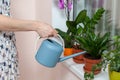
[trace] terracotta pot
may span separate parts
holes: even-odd
[[[101,59],[95,59],[97,60],[93,59],[95,60],[87,58],[84,56],[84,62],[85,64],[83,68],[85,72],[90,73],[92,71],[92,67],[97,64],[101,62]],[[94,73],[95,74],[97,74],[101,72],[101,69],[96,69]]]
[[[76,63],[80,64],[84,63],[83,55],[85,54],[83,54],[75,57],[73,57],[73,61]],[[82,52],[84,50],[76,49],[73,48],[73,54],[80,52]]]
[[[65,48],[64,51],[64,56],[68,56],[72,54],[73,52],[73,48]]]

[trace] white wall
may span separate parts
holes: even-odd
[[[34,57],[36,53],[35,52],[35,43],[37,36],[36,32],[16,32],[17,47],[19,54],[20,77],[20,80],[79,80],[67,69],[60,63],[54,68],[47,68],[43,66],[38,64],[35,59]],[[52,14],[52,1],[50,0],[11,0],[11,12],[13,17],[16,18],[21,19],[38,20],[44,21],[51,24],[52,22],[52,17],[56,16],[51,16]],[[62,26],[56,26],[61,28],[65,28]],[[59,24],[57,23],[58,25],[62,23],[60,21]],[[57,20],[59,19],[58,17]]]
[[[37,69],[34,69],[37,67],[36,62],[34,59],[34,55],[35,51],[34,47],[35,45],[36,33],[34,32],[16,32],[17,46],[17,47],[19,54],[19,58],[20,74],[21,72],[20,77],[21,75],[20,80],[31,80],[35,79],[37,80],[38,76],[37,78]],[[11,0],[11,12],[13,17],[21,19],[26,19],[35,20],[36,18],[36,10],[35,7],[36,9],[35,5],[36,7],[35,3],[36,4],[35,0]]]
[[[67,29],[66,24],[66,19],[65,10],[60,10],[58,6],[58,0],[52,0],[52,23],[53,27],[61,29],[64,31],[68,30]]]
[[[52,0],[52,23],[53,27],[58,28],[64,31],[68,30],[67,29],[66,25],[66,21],[67,19],[66,14],[64,9],[60,9],[58,6],[58,1],[60,0]],[[80,12],[79,11],[84,9],[84,0],[78,0],[76,5],[75,5],[77,9],[76,8],[76,13],[74,13],[74,15],[76,15]],[[74,20],[73,19],[73,8],[70,13],[70,20]]]

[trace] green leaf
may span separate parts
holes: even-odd
[[[77,27],[74,21],[66,21],[66,24],[68,28],[68,30],[74,34],[76,33]]]
[[[98,23],[98,22],[101,18],[103,13],[104,13],[105,10],[103,8],[99,8],[95,14],[93,15],[92,20],[92,24],[94,24],[94,25]]]
[[[83,22],[85,19],[87,14],[87,10],[82,10],[82,12],[81,10],[75,20],[76,25],[77,24]]]
[[[79,26],[76,33],[77,35],[81,35],[83,31],[83,28],[80,26]]]
[[[68,32],[65,32],[59,29],[55,29],[57,30],[59,35],[64,39],[66,49],[67,48],[71,48],[72,46],[72,42],[71,44],[72,37],[68,34],[66,33]]]

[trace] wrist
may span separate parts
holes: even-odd
[[[31,28],[32,31],[37,31],[38,29],[38,22],[36,21],[32,21]]]

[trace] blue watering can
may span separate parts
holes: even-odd
[[[68,59],[85,53],[87,52],[85,51],[74,54],[70,55],[71,56],[61,57],[61,56],[64,50],[64,42],[61,36],[59,34],[57,38],[55,37],[49,38],[43,41],[37,52],[35,56],[35,58],[37,61],[39,63],[47,67],[51,67],[49,68],[55,67],[58,62],[61,62]]]

